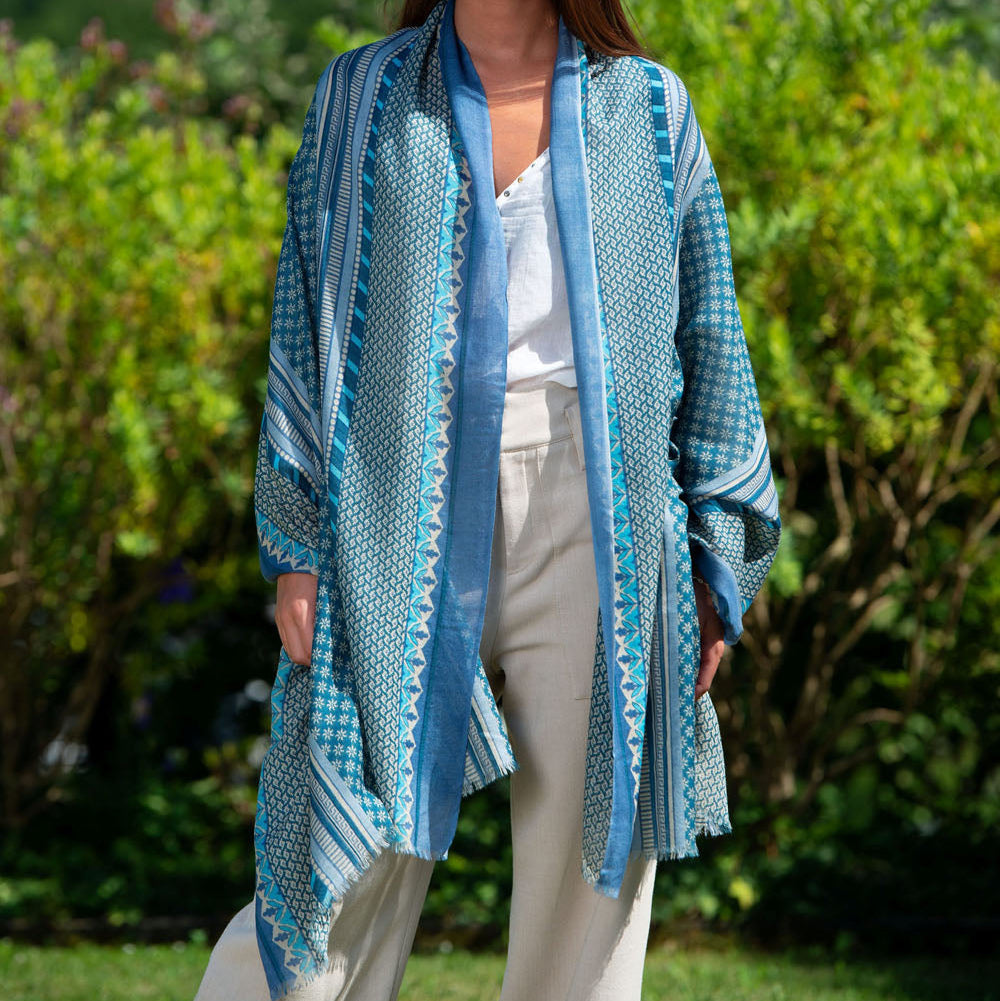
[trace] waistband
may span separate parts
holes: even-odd
[[[501,438],[501,451],[508,451],[540,445],[572,435],[573,427],[566,411],[578,402],[578,390],[553,381],[546,381],[541,387],[506,393]]]

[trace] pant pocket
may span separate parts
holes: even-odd
[[[581,471],[586,469],[582,423],[579,399],[565,408],[564,413],[570,425],[575,446],[579,467]]]
[[[562,658],[566,674],[567,692],[573,699],[589,699],[591,695],[599,595],[594,559],[589,501],[585,473],[577,470],[578,459],[574,446],[564,438],[558,447],[559,460],[552,468],[556,475],[549,479],[546,486],[550,536],[552,541],[552,559],[549,569],[550,590],[557,603],[559,627],[562,634]]]

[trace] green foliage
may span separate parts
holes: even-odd
[[[770,848],[784,852],[782,819],[828,836],[891,817],[901,836],[941,828],[946,819],[962,817],[968,838],[995,833],[994,809],[984,806],[1000,779],[995,703],[1000,686],[999,632],[994,614],[1000,553],[995,529],[1000,518],[1000,402],[996,391],[1000,349],[1000,168],[1000,83],[956,44],[964,23],[942,19],[927,0],[886,5],[872,0],[711,0],[676,4],[668,18],[656,1],[636,4],[648,43],[685,81],[720,177],[728,211],[740,303],[765,411],[786,529],[770,586],[748,616],[749,631],[732,667],[716,684],[730,767],[741,800],[767,805],[753,830],[771,831]],[[892,795],[879,809],[843,794],[869,764]],[[837,829],[825,829],[824,802],[836,804]]]
[[[189,574],[201,586],[232,592],[239,575],[251,572],[248,553],[234,557],[233,528],[242,528],[251,486],[273,276],[284,220],[283,174],[298,142],[294,132],[276,125],[262,141],[229,135],[217,122],[160,114],[157,95],[163,91],[196,92],[202,83],[164,53],[151,76],[131,81],[108,45],[99,44],[68,67],[48,42],[34,42],[15,48],[0,64],[0,128],[15,140],[0,147],[0,270],[6,278],[0,297],[3,487],[0,493],[0,564],[7,572],[0,594],[0,634],[5,650],[15,651],[6,668],[2,710],[9,715],[3,750],[7,822],[14,821],[33,796],[31,766],[51,740],[80,741],[129,619],[160,599],[173,560],[190,553]]]
[[[326,16],[311,28],[306,43],[299,48],[292,47],[290,25],[269,0],[162,0],[157,9],[159,22],[171,37],[173,54],[181,65],[195,68],[204,82],[196,107],[198,112],[222,118],[244,131],[257,133],[280,121],[291,121],[298,127],[316,80],[332,54],[377,38],[379,34],[357,26],[358,16],[350,16],[346,27],[325,9]]]
[[[725,945],[707,948],[675,940],[647,950],[642,997],[646,1001],[677,997],[713,1001],[775,1001],[791,997],[822,1001],[966,1001],[990,998],[999,972],[997,959],[977,961],[947,957],[882,958],[873,963],[851,962],[823,951],[774,954]],[[81,944],[71,948],[37,948],[0,940],[0,969],[8,1001],[39,1001],[38,984],[45,983],[45,1001],[139,1001],[188,1001],[196,991],[208,960],[208,949],[203,943],[179,941],[161,947],[127,943],[116,947]],[[498,996],[503,975],[504,956],[494,954],[476,955],[444,947],[430,954],[419,949],[408,960],[400,994],[407,1001],[491,1001]]]
[[[937,15],[951,19],[958,24],[960,32],[958,39],[959,43],[991,70],[995,76],[1000,77],[1000,8],[991,0],[940,0],[931,7]]]
[[[939,58],[957,29],[951,22],[924,23],[925,0],[888,5],[860,0],[681,4],[678,20],[661,17],[659,4],[643,4],[650,42],[684,77],[718,169],[728,205],[741,303],[765,405],[781,441],[789,435],[793,449],[822,448],[829,436],[855,432],[877,460],[907,445],[925,447],[943,433],[969,388],[968,374],[978,360],[995,356],[1000,348],[1000,319],[993,291],[1000,269],[996,205],[1000,191],[997,163],[1000,139],[994,127],[999,86],[961,50],[950,59]]]
[[[216,774],[187,783],[165,778],[153,779],[142,789],[109,787],[109,783],[94,775],[78,784],[69,803],[52,808],[35,826],[35,840],[18,844],[15,858],[9,846],[3,854],[4,871],[17,874],[0,879],[0,921],[20,920],[35,930],[75,919],[88,919],[96,930],[104,923],[122,933],[132,933],[146,915],[213,915],[222,900],[237,908],[251,898],[253,890],[253,853],[247,829],[253,818],[254,798],[251,787],[224,784]],[[53,842],[61,845],[59,852],[52,851]]]
[[[170,43],[171,35],[164,27],[164,15],[179,6],[176,1],[165,3],[154,0],[116,0],[115,4],[97,5],[91,0],[4,0],[2,16],[12,19],[17,37],[26,40],[41,36],[62,47],[72,47],[95,15],[99,15],[110,35],[123,41],[136,56],[149,58]],[[271,44],[262,38],[265,27],[284,44],[286,53],[296,55],[307,51],[316,22],[331,17],[351,31],[379,32],[388,29],[399,3],[382,0],[373,4],[367,0],[298,0],[292,5],[260,4],[253,0],[245,5],[245,30],[253,32],[254,43]],[[216,20],[218,9],[236,9],[230,0],[194,2],[184,0],[182,14],[198,10]],[[260,61],[261,51],[244,51],[240,60],[249,68]],[[216,31],[225,26],[216,23]]]
[[[1000,578],[997,360],[1000,356],[1000,98],[990,9],[962,0],[684,0],[633,4],[651,49],[686,81],[727,201],[739,297],[771,440],[786,533],[766,591],[749,612],[745,637],[712,685],[724,732],[735,835],[700,839],[701,858],[661,864],[653,912],[658,924],[729,925],[760,937],[809,938],[846,951],[869,944],[959,948],[980,943],[1000,880],[996,868],[1000,791]],[[249,496],[262,394],[273,273],[284,219],[284,179],[313,80],[331,52],[372,39],[382,29],[373,7],[345,2],[314,11],[309,26],[260,2],[178,0],[158,8],[163,46],[141,63],[91,23],[78,51],[0,37],[0,368],[0,704],[4,841],[0,848],[0,918],[104,917],[128,929],[148,914],[223,913],[244,903],[251,879],[250,823],[265,717],[258,689],[272,681],[277,641],[256,566]],[[424,913],[427,932],[456,943],[499,943],[506,927],[510,872],[506,787],[502,783],[464,801],[451,857],[436,868]]]

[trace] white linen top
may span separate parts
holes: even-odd
[[[568,300],[552,188],[549,152],[547,147],[496,199],[503,226],[507,253],[508,281],[507,287],[508,319],[507,392],[541,388],[543,382],[552,381],[573,387],[577,385],[573,355]]]

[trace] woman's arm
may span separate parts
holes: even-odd
[[[757,390],[735,294],[728,226],[719,183],[706,151],[707,164],[695,189],[686,196],[680,221],[680,236],[676,344],[684,375],[684,391],[671,437],[681,453],[676,472],[689,511],[688,532],[694,571],[702,580],[722,623],[724,644],[735,644],[743,633],[742,617],[762,585],[776,553],[780,532],[777,498]]]
[[[317,341],[314,304],[317,300],[317,265],[315,247],[316,179],[316,97],[307,111],[301,144],[290,168],[287,189],[287,221],[278,263],[272,314],[266,400],[260,431],[254,487],[254,503],[261,571],[268,581],[277,581],[276,622],[285,650],[294,662],[309,664],[318,568],[319,512],[322,462]]]

